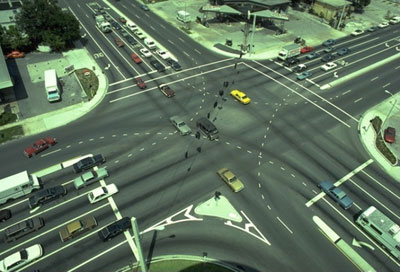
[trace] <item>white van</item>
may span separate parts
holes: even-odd
[[[147,38],[145,39],[144,40],[144,44],[150,49],[155,49],[156,47],[156,45],[152,39],[148,38]]]
[[[15,199],[28,194],[32,192],[32,191],[41,187],[37,176],[33,174],[28,174],[27,170],[22,172],[18,173],[5,178],[0,179],[0,204],[6,203],[7,201]]]
[[[136,26],[133,22],[128,21],[126,24],[127,28],[132,32],[136,32],[134,31],[138,30],[137,24]]]
[[[191,21],[190,16],[191,15],[187,12],[183,10],[181,10],[177,12],[177,18],[176,16],[177,20],[178,20],[182,22],[187,23]]]

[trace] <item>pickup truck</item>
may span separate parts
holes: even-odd
[[[343,208],[346,210],[350,208],[353,204],[353,200],[349,197],[347,195],[344,191],[337,187],[333,185],[333,183],[329,181],[323,181],[317,186],[324,192],[328,195]]]
[[[175,94],[175,93],[168,85],[164,84],[160,85],[159,84],[159,89],[165,96],[169,97],[169,98],[174,96]]]

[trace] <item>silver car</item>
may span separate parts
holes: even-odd
[[[189,135],[193,132],[192,131],[188,125],[179,117],[178,116],[174,116],[170,118],[170,121],[173,125],[180,133],[180,134],[184,136],[185,135]]]
[[[106,177],[108,177],[108,173],[106,169],[104,168],[98,168],[100,169],[90,171],[85,173],[79,177],[77,177],[74,181],[74,185],[76,189],[80,189],[88,185],[105,178]]]

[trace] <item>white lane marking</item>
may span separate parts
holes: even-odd
[[[172,44],[175,44],[170,40],[168,39],[167,41]]]
[[[350,92],[352,90],[348,90],[344,92],[341,94],[344,95]]]
[[[56,149],[58,150],[54,150],[45,154],[42,154],[41,157],[44,157],[55,153],[61,151],[61,149]]]
[[[180,37],[178,39],[182,42],[186,42]]]
[[[155,31],[155,28],[151,25],[150,24],[150,28]]]
[[[160,24],[161,27],[165,29],[167,28],[162,24]]]
[[[186,56],[190,57],[190,56],[187,52],[183,51],[182,51]]]
[[[384,88],[392,84],[390,83],[388,83],[385,85],[381,87]]]
[[[146,82],[148,82],[161,79],[166,77],[170,77],[170,76],[186,72],[197,69],[213,65],[232,60],[234,58],[227,58],[229,59],[225,59],[209,63],[200,65],[190,68],[186,69],[176,72],[166,75],[161,76],[148,81]],[[119,81],[109,84],[109,86],[112,86],[118,84],[123,83],[127,81],[132,81],[133,78],[134,77]],[[145,73],[137,76],[144,76],[149,74],[151,73]],[[203,82],[203,84],[204,86],[205,82]],[[109,93],[113,93],[111,92],[106,93],[108,94]],[[114,92],[116,91],[112,91]]]
[[[362,170],[374,161],[375,160],[370,159],[369,160],[359,166],[352,171],[347,174],[336,182],[333,185],[337,187],[341,185],[344,182],[349,179]],[[326,194],[323,192],[317,195],[317,196],[310,200],[305,204],[306,207],[310,207],[312,205],[324,196]]]
[[[199,54],[201,55],[201,52],[199,50],[195,49],[193,50],[195,51]]]
[[[293,230],[292,232],[291,229],[278,217],[277,216],[278,221],[292,234],[293,234]]]
[[[246,66],[252,69],[265,76],[274,81],[280,85],[290,90],[307,101],[323,111],[344,125],[350,128],[352,127],[346,123],[336,116],[320,106],[312,101],[310,99],[291,88],[285,85],[279,81],[271,77],[257,69],[245,63],[242,63]],[[358,122],[358,120],[353,117],[346,112],[339,108],[338,107],[322,97],[301,85],[300,86],[319,97],[322,100],[326,102],[344,113]],[[285,76],[281,74],[284,77],[291,81],[290,79]],[[266,67],[267,69],[271,70],[273,70],[268,67]],[[261,66],[265,67],[264,65],[260,64]],[[257,63],[259,62],[255,61],[253,61]]]
[[[356,100],[353,102],[356,103],[362,100],[362,98],[360,98]]]
[[[371,82],[379,78],[380,77],[377,77],[373,78],[370,80]]]

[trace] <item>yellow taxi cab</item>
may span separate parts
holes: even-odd
[[[249,104],[251,100],[249,97],[247,97],[245,93],[239,90],[232,90],[230,94],[236,99],[243,104]]]
[[[220,177],[234,192],[238,192],[242,190],[244,187],[243,183],[229,170],[226,168],[222,168],[218,170],[217,173]]]

